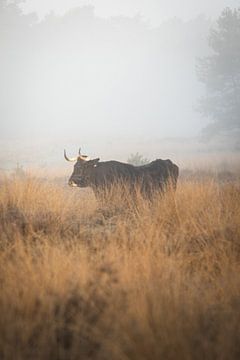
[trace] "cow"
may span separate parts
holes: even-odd
[[[101,162],[99,158],[91,159],[87,156],[81,154],[81,148],[76,158],[69,158],[64,149],[64,156],[67,161],[75,162],[73,172],[68,182],[69,186],[74,187],[79,187],[83,188],[87,187],[91,187],[96,195],[109,188],[116,183],[129,185],[130,190],[134,190],[138,186],[143,196],[151,198],[151,197],[155,191],[164,191],[170,185],[173,190],[175,190],[179,173],[179,168],[169,159],[165,160],[157,159],[145,165],[139,166],[134,166],[130,164],[117,161],[114,160]]]

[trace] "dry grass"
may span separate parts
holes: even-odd
[[[118,187],[111,188],[107,199],[97,202],[92,194],[47,183],[31,177],[21,179],[15,178],[2,180],[0,187],[0,359],[67,359],[132,359],[136,360],[175,359],[238,359],[240,354],[240,187],[238,182],[219,183],[216,179],[204,178],[201,182],[193,179],[180,181],[175,197],[171,191],[164,196],[157,194],[154,202],[150,203],[139,196],[134,202]]]

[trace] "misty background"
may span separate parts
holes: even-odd
[[[18,163],[27,167],[65,166],[62,154],[65,147],[72,157],[79,147],[91,157],[98,156],[103,160],[114,159],[126,161],[129,155],[138,152],[150,159],[159,158],[170,158],[178,162],[187,155],[212,152],[236,151],[237,132],[233,131],[228,135],[221,133],[207,140],[202,137],[202,131],[210,122],[209,118],[203,116],[197,111],[199,100],[205,93],[205,88],[196,75],[196,60],[212,54],[207,41],[209,32],[225,7],[240,7],[240,1],[221,0],[207,1],[161,1],[157,0],[111,1],[37,0],[15,1],[0,0],[0,143],[1,147],[0,168],[9,169]]]

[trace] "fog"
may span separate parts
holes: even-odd
[[[94,11],[97,17],[109,18],[109,17],[122,15],[132,17],[139,14],[153,26],[158,26],[163,21],[176,17],[180,18],[183,20],[190,20],[200,14],[204,14],[208,17],[216,18],[222,10],[224,8],[228,6],[233,8],[239,6],[239,0],[212,0],[214,1],[204,0],[201,1],[193,0],[129,0],[58,0],[26,0],[21,6],[21,7],[25,13],[33,12],[37,12],[39,18],[43,19],[47,13],[54,11],[55,14],[62,15],[67,11],[75,7],[92,4],[94,7]]]
[[[0,139],[2,151],[0,160],[2,168],[18,162],[29,167],[32,163],[45,164],[60,163],[63,148],[67,147],[73,153],[80,145],[85,152],[105,158],[127,159],[128,154],[138,151],[149,157],[176,156],[184,147],[185,139],[196,147],[196,139],[201,133],[202,128],[208,124],[209,119],[204,118],[196,111],[198,100],[204,92],[203,86],[196,77],[196,58],[206,56],[209,52],[207,40],[209,30],[225,6],[239,6],[239,1],[193,1],[158,1],[154,0],[130,1],[42,1],[10,2],[0,0],[0,99]],[[167,143],[176,145],[162,146]]]

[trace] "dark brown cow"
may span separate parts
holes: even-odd
[[[179,168],[170,160],[165,160],[157,159],[148,164],[141,166],[133,166],[133,165],[116,161],[110,161],[100,162],[98,158],[91,160],[86,155],[81,155],[80,150],[78,156],[75,158],[68,158],[64,149],[64,156],[66,160],[75,162],[73,172],[68,182],[70,186],[81,187],[91,187],[96,194],[102,191],[100,189],[106,189],[113,185],[114,183],[127,184],[131,187],[139,186],[143,195],[150,196],[155,191],[164,190],[168,184],[172,185],[173,189],[176,189],[177,181],[179,172]]]

